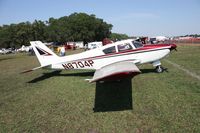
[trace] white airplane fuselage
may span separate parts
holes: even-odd
[[[111,44],[95,49],[84,52],[77,54],[65,56],[58,59],[56,58],[54,62],[51,66],[52,69],[94,69],[96,70],[113,63],[125,61],[129,61],[134,63],[137,65],[147,63],[151,63],[155,66],[160,65],[160,64],[159,60],[163,58],[169,54],[171,50],[176,48],[176,44],[167,44],[147,45],[142,47],[136,48],[133,41],[134,40],[127,40],[121,41]],[[132,48],[132,49],[125,50],[123,51],[119,51],[119,45],[123,45],[121,44],[130,44]],[[113,48],[114,46],[115,50],[115,51],[110,53],[106,53],[103,51],[112,47]]]

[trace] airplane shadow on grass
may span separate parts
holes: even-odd
[[[132,85],[131,78],[127,78],[120,81],[104,82],[103,83],[97,82],[96,85],[95,99],[94,108],[94,112],[103,112],[116,111],[131,110],[133,109],[132,96]]]
[[[61,74],[61,70],[56,70],[58,71],[54,71],[47,73],[43,73],[43,75],[40,75],[42,76],[36,78],[32,80],[27,82],[28,83],[36,83],[50,78],[56,76],[73,76],[71,77],[75,76],[80,77],[93,76],[94,72],[83,72],[75,73]]]
[[[15,58],[9,57],[5,58],[0,59],[0,62],[6,60],[13,59]]]
[[[132,80],[131,78],[127,78],[120,81],[114,81],[106,82],[100,83],[102,82],[96,82],[96,85],[95,98],[93,111],[96,112],[105,112],[116,111],[131,110],[133,109],[132,90]],[[79,77],[86,76],[91,76],[91,78],[94,74],[94,72],[84,72],[63,74],[59,73],[62,71],[55,71],[48,73],[44,73],[43,75],[32,80],[27,83],[34,83],[50,78],[54,76],[75,76]],[[141,69],[142,73],[142,74],[155,73],[155,70],[153,69]]]
[[[96,90],[95,95],[94,112],[104,112],[115,111],[132,110],[133,108],[132,91],[133,91],[132,84],[132,80],[131,78],[127,78],[120,81],[105,82],[101,83],[100,82],[96,82]],[[142,73],[141,74],[155,73],[155,70],[153,69],[140,69]]]
[[[41,76],[36,78],[32,80],[27,82],[28,83],[34,83],[39,82],[52,77],[57,76],[70,76],[74,77],[72,76],[82,77],[91,76],[91,78],[94,74],[94,72],[81,72],[75,73],[61,74],[61,71],[63,70],[58,70],[50,72],[46,73],[42,73],[44,74],[42,75]],[[140,74],[155,73],[155,70],[153,69],[140,69],[142,73]]]

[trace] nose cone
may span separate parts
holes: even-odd
[[[171,47],[170,50],[176,49],[177,46],[174,44],[170,44]]]

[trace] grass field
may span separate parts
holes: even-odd
[[[200,81],[188,75],[184,72],[162,60],[163,66],[168,68],[168,72],[160,74],[155,73],[151,65],[139,66],[143,73],[135,77],[131,80],[125,80],[120,82],[102,83],[95,83],[91,84],[83,80],[93,77],[93,71],[54,71],[41,69],[27,74],[19,74],[21,71],[39,66],[39,64],[35,56],[28,56],[25,54],[18,54],[16,55],[0,55],[0,62],[0,132],[77,132],[92,132],[96,133],[109,132],[118,133],[127,132],[187,132],[200,132]],[[178,52],[173,52],[167,59],[178,64],[194,73],[200,75],[200,46],[178,46]]]

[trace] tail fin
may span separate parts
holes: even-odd
[[[41,65],[42,66],[46,66],[51,64],[56,61],[59,57],[54,53],[46,46],[40,41],[32,41],[30,42],[33,49]]]

